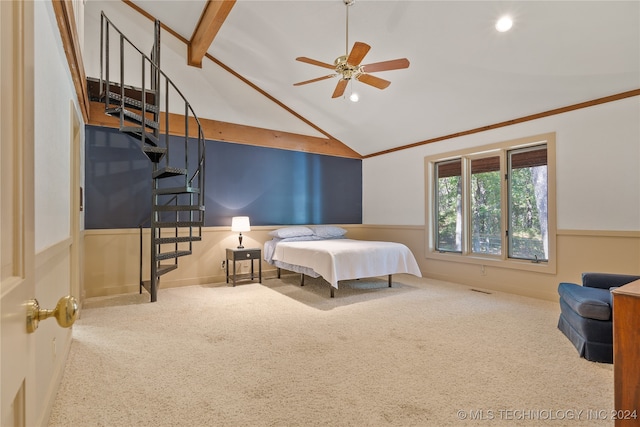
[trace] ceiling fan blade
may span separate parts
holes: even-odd
[[[320,61],[305,57],[297,57],[296,60],[302,62],[334,70],[336,68],[335,65],[328,64]]]
[[[337,76],[337,74],[330,74],[332,75],[328,75],[321,77],[305,81],[299,82],[294,84],[294,86],[299,86],[307,84],[312,83],[330,78]]]
[[[392,82],[367,74],[360,74],[357,78],[357,80],[363,83],[370,85],[379,89],[384,89],[388,87]]]
[[[370,46],[364,43],[360,42],[355,42],[353,47],[350,52],[347,59],[347,63],[350,65],[355,66],[359,65],[366,55],[370,49]]]
[[[348,83],[348,80],[344,79],[341,79],[338,83],[336,87],[332,96],[332,98],[336,98],[342,96],[344,93]]]
[[[363,70],[368,73],[372,72],[385,71],[399,69],[408,68],[410,64],[408,59],[404,58],[400,59],[379,62],[366,65],[363,65]]]

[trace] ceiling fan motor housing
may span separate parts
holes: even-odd
[[[363,73],[362,66],[356,66],[350,65],[347,61],[347,57],[348,56],[344,55],[337,58],[334,62],[335,66],[336,66],[335,70],[341,77],[341,79],[348,80],[352,78],[356,78]]]

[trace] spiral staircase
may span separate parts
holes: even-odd
[[[201,240],[205,208],[204,204],[205,140],[201,125],[191,106],[181,92],[160,68],[160,21],[155,21],[153,46],[149,56],[143,53],[102,13],[101,24],[100,79],[88,79],[89,94],[92,98],[104,103],[105,113],[119,119],[119,130],[137,140],[143,152],[152,163],[151,186],[151,216],[140,227],[140,293],[145,289],[149,292],[151,303],[156,301],[161,276],[178,268],[178,258],[192,254],[193,243]],[[150,269],[144,269],[144,229],[150,228]]]

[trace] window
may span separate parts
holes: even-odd
[[[470,190],[471,204],[471,252],[479,254],[502,255],[502,243],[501,184],[500,155],[491,157],[471,159],[471,186]]]
[[[462,212],[461,207],[462,196],[461,159],[443,162],[436,164],[437,200],[437,221],[436,226],[437,244],[437,250],[444,251],[461,252],[461,229],[462,221],[460,216]]]
[[[548,259],[548,215],[547,208],[548,204],[547,177],[547,148],[544,146],[527,149],[514,150],[508,151],[508,187],[509,205],[508,203],[509,223],[507,233],[509,240],[509,257],[539,261]]]
[[[427,201],[428,257],[451,259],[456,256],[457,261],[486,264],[498,264],[509,267],[526,269],[548,267],[551,259],[551,270],[555,270],[555,261],[551,258],[555,252],[555,139],[553,133],[541,136],[495,144],[426,159],[428,196]]]

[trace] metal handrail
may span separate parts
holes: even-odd
[[[160,68],[160,22],[155,20],[154,45],[150,57],[133,44],[102,12],[101,17],[100,48],[100,95],[104,96],[105,108],[113,113],[119,111],[120,129],[125,130],[124,118],[127,104],[140,107],[140,117],[136,112],[133,121],[140,124],[140,138],[143,148],[146,144],[157,145],[161,144],[160,127],[161,103],[164,99],[165,128],[163,134],[165,151],[154,158],[153,169],[155,173],[158,169],[158,164],[161,160],[165,166],[169,168],[170,154],[170,94],[176,93],[183,102],[185,123],[184,128],[184,186],[199,191],[189,191],[189,206],[204,206],[205,194],[204,187],[205,183],[204,174],[206,150],[203,128],[190,103],[169,77]],[[165,218],[158,206],[176,205],[175,220],[171,228],[175,229],[175,249],[178,253],[178,237],[181,219],[178,195],[174,195],[162,205],[158,203],[162,197],[155,191],[159,189],[158,179],[154,179],[151,217],[139,224],[140,234],[140,292],[142,292],[143,227],[148,221],[151,228],[151,283],[150,287],[151,301],[155,301],[157,285],[159,263],[158,256],[161,244],[162,228],[155,224]],[[141,100],[136,100],[137,96],[128,101],[125,95],[125,48],[131,46],[141,57]],[[119,105],[112,101],[109,57],[111,26],[118,35],[119,39],[120,80],[119,109],[109,107]],[[189,165],[189,124],[192,117],[197,126],[197,163]],[[149,111],[147,100],[147,66],[150,74],[150,91],[154,97],[153,109]],[[194,209],[189,207],[189,237],[193,237]],[[202,224],[204,220],[204,212],[198,207],[199,215],[197,223]],[[153,124],[148,119],[148,112],[153,112]],[[161,93],[161,82],[164,77],[164,93]],[[201,237],[202,229],[200,224],[198,233]],[[193,242],[189,239],[189,251]],[[177,257],[173,262],[177,265]],[[137,127],[133,132],[138,133]],[[130,126],[127,131],[132,132]],[[151,138],[152,133],[155,141]],[[150,133],[149,127],[153,129]]]
[[[121,105],[124,109],[124,47],[123,43],[126,42],[141,55],[144,65],[146,61],[155,73],[151,73],[154,77],[156,74],[165,78],[165,99],[166,103],[165,110],[165,135],[167,143],[170,134],[168,117],[169,113],[169,86],[184,101],[185,107],[185,144],[189,137],[188,126],[189,118],[192,117],[195,121],[197,125],[198,163],[191,177],[187,179],[187,184],[191,185],[200,174],[200,169],[204,167],[206,152],[204,148],[205,140],[204,134],[201,123],[191,105],[182,92],[166,74],[160,68],[156,63],[129,40],[112,22],[102,11],[101,16],[102,21],[101,26],[101,45],[107,48],[106,57],[106,68],[103,59],[104,51],[101,47],[100,56],[100,89],[101,93],[106,81],[107,88],[107,92],[110,84],[108,79],[109,73],[108,59],[109,33],[108,28],[111,27],[119,34],[121,47],[121,77],[120,81],[121,91]],[[144,107],[147,98],[143,96],[141,101]],[[106,42],[104,39],[103,33],[106,27]],[[145,88],[144,81],[143,79],[142,89],[144,94]],[[188,164],[185,159],[185,167],[188,171]],[[103,78],[103,70],[106,74],[106,80]],[[108,103],[108,98],[105,98],[105,103]],[[103,25],[106,21],[107,26]],[[185,157],[187,152],[185,149]]]

